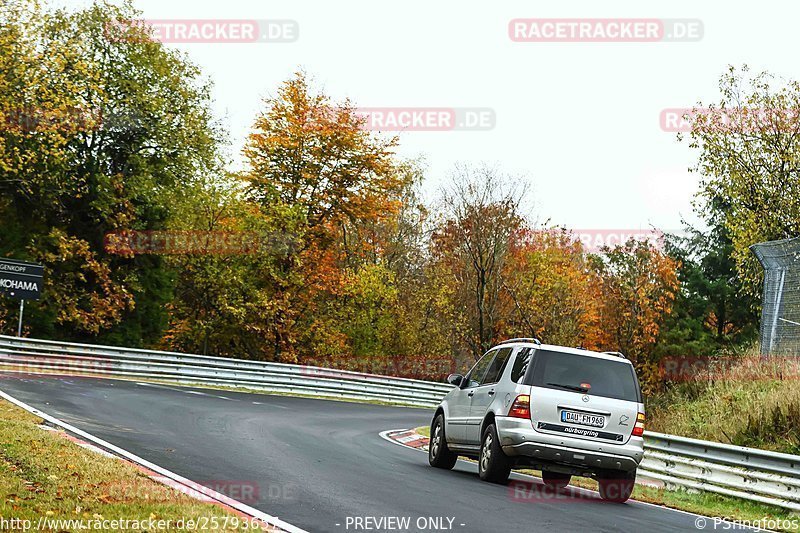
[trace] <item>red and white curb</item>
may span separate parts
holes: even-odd
[[[398,429],[400,430],[391,430],[380,433],[380,436],[385,439],[400,445],[410,448],[428,451],[429,438],[419,434],[413,430]]]
[[[219,505],[239,515],[259,520],[265,524],[272,531],[283,531],[289,533],[309,533],[302,529],[211,489],[190,480],[80,429],[73,426],[35,408],[15,398],[0,390],[0,397],[44,420],[48,423],[63,430],[66,437],[81,446],[106,455],[110,455],[131,462],[152,479],[182,492],[198,500]]]

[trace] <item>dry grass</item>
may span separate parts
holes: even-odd
[[[800,358],[763,358],[750,354],[740,358],[721,358],[708,362],[698,363],[694,369],[688,369],[681,381],[671,385],[664,393],[647,398],[648,429],[655,431],[745,446],[756,447],[797,454],[800,448]]]
[[[198,501],[152,480],[138,469],[128,463],[87,450],[71,442],[55,432],[39,428],[41,420],[25,411],[5,401],[0,400],[0,517],[32,520],[34,526],[41,516],[56,519],[112,519],[217,520],[217,526],[208,530],[216,530],[243,530],[242,519],[228,512],[222,507]],[[74,531],[75,527],[61,527],[59,531]]]

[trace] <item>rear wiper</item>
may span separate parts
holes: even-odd
[[[549,382],[547,385],[558,387],[569,390],[583,393],[587,393],[589,390],[588,388],[580,386],[569,385]]]

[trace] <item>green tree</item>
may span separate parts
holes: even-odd
[[[721,101],[705,108],[700,104],[691,117],[690,146],[700,151],[698,161],[693,170],[700,173],[702,178],[698,209],[709,220],[719,215],[732,244],[732,255],[743,282],[740,289],[750,296],[759,296],[763,270],[749,249],[753,243],[800,236],[800,159],[800,83],[793,81],[782,82],[767,73],[751,75],[746,67],[739,69],[731,67],[720,79]]]
[[[753,310],[757,308],[757,302],[744,290],[732,256],[733,246],[727,230],[722,224],[716,224],[706,231],[701,231],[686,225],[687,236],[667,235],[665,239],[665,252],[677,262],[680,287],[671,313],[663,325],[656,350],[659,355],[680,356],[708,356],[725,347],[739,345],[753,340],[757,334],[758,314]]]
[[[166,303],[171,299],[174,274],[160,256],[109,255],[104,249],[105,233],[126,229],[159,229],[167,226],[173,212],[168,200],[199,176],[218,171],[220,134],[209,112],[209,86],[185,57],[150,39],[133,25],[120,33],[109,33],[118,21],[140,17],[127,3],[120,7],[98,2],[84,9],[45,11],[32,1],[14,2],[0,20],[0,63],[8,74],[0,84],[0,110],[6,119],[0,142],[0,213],[6,230],[0,238],[0,254],[43,261],[47,270],[45,297],[31,313],[33,334],[53,334],[63,338],[98,338],[132,345],[157,341],[167,323]]]

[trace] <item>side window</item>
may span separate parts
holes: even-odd
[[[487,368],[492,361],[498,350],[491,350],[484,355],[474,366],[467,376],[467,387],[475,387],[479,385],[482,380]]]
[[[528,368],[533,354],[533,349],[529,347],[525,347],[517,354],[510,377],[513,382],[518,383],[523,379]]]
[[[484,378],[481,382],[481,385],[492,384],[497,382],[505,367],[512,352],[512,347],[499,349],[495,358],[489,366]]]

